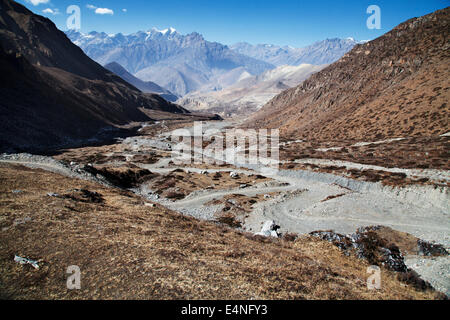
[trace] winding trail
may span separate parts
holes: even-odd
[[[398,230],[408,232],[423,239],[442,243],[448,247],[450,243],[450,202],[447,188],[435,188],[428,186],[410,186],[399,189],[383,186],[379,183],[357,181],[336,175],[297,170],[279,170],[268,176],[276,182],[271,186],[262,184],[243,189],[215,190],[206,190],[195,192],[184,199],[172,202],[163,202],[169,207],[187,214],[192,211],[198,217],[198,210],[210,200],[237,193],[251,196],[273,192],[285,193],[274,199],[258,203],[245,222],[244,229],[255,232],[260,230],[261,225],[267,220],[272,219],[281,227],[281,232],[307,233],[321,229],[333,229],[339,233],[353,233],[357,228],[372,225],[383,225],[390,226]],[[170,166],[166,167],[170,160],[166,158],[153,165],[141,165],[141,167],[160,173],[166,173],[177,168],[194,172],[200,172],[205,169]],[[232,163],[237,169],[232,169],[234,172],[248,174],[262,171],[262,167],[253,165]],[[231,125],[226,122],[210,122],[203,125],[203,131],[220,131]],[[166,142],[171,133],[165,133],[159,137]],[[208,169],[207,172],[230,171],[230,169]],[[188,133],[195,132],[191,126],[184,129]],[[441,176],[446,176],[449,172],[441,172]],[[209,212],[204,218],[210,218]]]
[[[352,180],[345,177],[325,173],[297,170],[277,170],[268,176],[273,181],[261,183],[245,188],[237,188],[222,190],[200,190],[192,193],[184,199],[176,201],[164,199],[151,199],[169,208],[200,219],[214,220],[214,206],[204,206],[209,201],[237,193],[249,196],[281,192],[278,196],[255,204],[254,209],[244,222],[243,229],[253,232],[259,232],[264,221],[273,220],[281,227],[280,232],[284,233],[289,232],[303,234],[319,230],[332,230],[344,234],[353,233],[357,228],[373,225],[381,225],[388,226],[400,231],[407,232],[421,239],[441,243],[448,249],[450,245],[450,199],[447,187],[420,186],[416,185],[399,188],[386,187],[378,183]],[[33,156],[12,157],[0,155],[0,163],[8,163],[28,166],[82,179],[95,179],[79,172],[49,157]],[[446,257],[440,258],[438,262],[440,274],[435,274],[424,267],[423,259],[409,257],[409,261],[428,277],[431,282],[448,294],[450,290],[450,259]],[[137,164],[138,166],[160,174],[166,174],[176,169],[180,169],[200,173],[206,169],[201,168],[170,165],[171,157],[166,157],[153,164]],[[264,168],[260,166],[233,163],[235,168],[207,169],[209,173],[234,171],[241,174],[250,174],[261,173]],[[161,143],[153,143],[156,150],[173,153],[168,145],[168,137],[171,133],[164,133],[157,138]],[[416,175],[431,173],[435,178],[449,179],[449,171],[434,170],[429,172],[412,172]],[[204,126],[204,130],[213,129],[220,131],[227,127],[229,123],[208,122]],[[141,136],[121,142],[137,147]],[[329,160],[305,159],[301,162],[310,162],[337,163]],[[338,164],[354,167],[364,166],[359,164],[339,162]],[[376,167],[393,171],[407,172],[406,169],[391,169]],[[192,128],[187,128],[187,132],[193,132]]]

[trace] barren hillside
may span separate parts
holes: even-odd
[[[0,178],[3,182],[0,186],[0,298],[7,299],[386,299],[431,299],[441,297],[431,290],[423,292],[398,280],[396,273],[383,268],[383,286],[381,290],[368,290],[366,284],[368,263],[353,256],[345,256],[340,249],[329,243],[309,236],[302,237],[295,241],[260,237],[211,223],[197,220],[150,203],[128,191],[104,187],[92,182],[69,178],[39,169],[31,169],[20,166],[0,164]],[[82,273],[82,289],[69,291],[66,287],[66,268],[71,265],[78,265]],[[25,256],[38,261],[40,267],[37,271],[29,265],[23,266],[13,261],[14,255]]]
[[[349,139],[371,141],[395,137],[440,135],[450,131],[448,118],[450,93],[450,42],[449,37],[450,7],[425,16],[408,20],[374,41],[357,46],[337,62],[312,76],[297,87],[285,91],[271,100],[256,114],[247,121],[247,126],[280,128],[283,135],[297,139],[304,139],[320,141]]]

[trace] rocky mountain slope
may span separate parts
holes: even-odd
[[[173,94],[169,91],[150,81],[143,81],[137,78],[131,74],[124,68],[120,64],[113,62],[106,65],[104,67],[117,75],[143,92],[148,93],[154,93],[159,95],[168,101],[174,102],[179,98]]]
[[[23,6],[11,0],[0,0],[0,86],[0,110],[1,132],[0,145],[2,150],[18,149],[23,150],[45,149],[52,146],[77,143],[82,139],[89,138],[105,129],[127,124],[133,121],[144,121],[150,119],[144,110],[156,110],[168,112],[185,113],[185,109],[166,101],[157,95],[144,94],[137,89],[89,58],[76,46],[48,19],[34,14]]]
[[[105,33],[93,32],[86,34],[73,31],[67,32],[68,37],[76,44],[81,47],[88,56],[103,65],[112,62],[117,62],[134,75],[145,81],[152,81],[178,95],[183,95],[189,92],[197,90],[208,83],[213,82],[223,75],[235,69],[242,68],[247,72],[253,75],[260,74],[266,70],[274,68],[272,64],[254,59],[240,54],[219,43],[206,41],[203,36],[195,32],[184,36],[172,28],[162,31],[155,29],[145,32],[141,31],[130,35],[117,34],[109,35]]]
[[[248,126],[280,128],[283,135],[298,139],[326,140],[349,139],[372,141],[395,137],[444,134],[449,131],[449,109],[448,102],[450,98],[450,42],[449,37],[450,7],[425,16],[409,20],[401,24],[386,34],[370,42],[357,46],[335,63],[315,74],[298,86],[285,91],[271,100],[255,115],[246,122]]]
[[[342,39],[334,38],[316,42],[309,46],[302,48],[295,48],[288,46],[281,47],[276,45],[264,44],[253,45],[243,42],[235,44],[229,47],[236,52],[273,64],[275,66],[290,65],[296,66],[302,64],[307,64],[320,65],[332,63],[336,61],[358,44],[364,43],[364,41],[357,41],[352,38]]]
[[[275,69],[267,71],[257,76],[249,76],[245,77],[236,83],[220,91],[208,92],[193,92],[178,100],[177,103],[190,110],[199,110],[217,113],[223,117],[227,117],[239,115],[248,115],[258,110],[267,102],[275,96],[285,90],[299,84],[310,76],[313,72],[318,72],[326,66],[317,66],[304,64],[299,66],[280,66]]]

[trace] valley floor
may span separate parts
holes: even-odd
[[[366,283],[368,262],[343,252],[336,246],[307,234],[319,230],[333,230],[338,233],[351,234],[361,227],[382,225],[407,234],[413,238],[441,244],[448,250],[450,246],[450,231],[448,185],[450,178],[447,161],[436,161],[426,168],[412,166],[388,167],[381,161],[360,161],[353,156],[353,162],[338,154],[344,145],[332,146],[315,145],[309,157],[302,153],[301,141],[282,141],[280,170],[264,174],[264,168],[245,164],[173,164],[174,145],[169,138],[171,130],[184,127],[192,131],[191,123],[163,121],[143,126],[139,136],[123,139],[111,145],[63,150],[51,158],[27,155],[3,155],[0,159],[0,172],[2,181],[1,216],[1,291],[4,298],[158,298],[315,299],[429,299],[438,296],[432,291],[420,291],[398,280],[396,273],[383,267],[383,288],[378,291],[367,290]],[[448,255],[424,256],[412,250],[405,252],[407,266],[415,270],[438,290],[448,295],[450,291],[450,260]],[[65,286],[65,265],[79,265],[83,273],[83,287],[81,291],[66,291]],[[279,227],[280,239],[255,236],[267,220],[274,220]],[[355,148],[378,147],[373,153],[391,152],[387,144],[401,142],[397,139],[373,143],[349,144]],[[43,267],[36,271],[13,262],[14,255],[40,259]],[[204,122],[204,129],[224,130],[233,127],[235,122]],[[449,142],[443,137],[436,139],[438,147]],[[308,144],[305,153],[313,147]],[[336,152],[329,157],[321,155]]]

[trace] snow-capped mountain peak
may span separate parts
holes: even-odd
[[[283,46],[283,47],[265,44],[253,45],[246,43],[240,43],[230,46],[231,49],[237,52],[278,66],[287,65],[292,65],[297,66],[303,63],[317,65],[329,64],[337,60],[350,50],[356,45],[361,43],[350,36],[349,38],[343,39],[336,38],[323,40],[303,48],[294,48],[290,46]]]
[[[274,67],[274,65],[242,55],[233,51],[226,46],[219,43],[206,41],[201,34],[195,32],[185,35],[178,33],[172,26],[163,30],[152,28],[146,32],[140,31],[129,35],[109,36],[105,33],[91,32],[89,37],[83,34],[70,31],[66,33],[73,42],[83,49],[85,53],[100,64],[105,65],[112,62],[116,62],[123,66],[128,72],[144,81],[151,81],[163,87],[180,96],[200,88],[212,82],[217,77],[224,76],[236,69],[242,68],[250,74],[256,75]]]
[[[150,30],[164,35],[168,34],[170,35],[175,33],[178,31],[175,28],[171,27],[161,30],[160,30],[155,27],[154,27]]]

